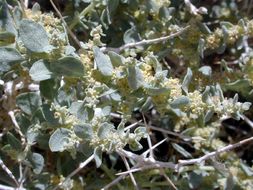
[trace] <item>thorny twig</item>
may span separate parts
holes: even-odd
[[[253,137],[249,137],[251,138],[248,138],[238,142],[239,143],[231,144],[229,145],[212,152],[208,153],[205,155],[201,157],[193,159],[185,160],[179,160],[177,164],[175,164],[171,162],[165,162],[157,161],[153,159],[145,157],[142,155],[137,155],[128,151],[122,150],[118,154],[122,154],[126,157],[135,161],[139,163],[139,167],[125,172],[118,173],[118,175],[126,174],[144,170],[146,169],[157,168],[169,168],[178,171],[180,167],[182,167],[188,165],[199,164],[204,161],[212,158],[224,152],[226,152],[236,148],[251,141],[253,141]]]
[[[21,186],[20,185],[15,177],[5,164],[4,164],[2,160],[0,158],[0,165],[1,167],[8,175],[14,182],[17,187]]]
[[[230,144],[224,147],[212,152],[208,153],[201,157],[193,159],[185,160],[179,160],[179,163],[177,164],[177,168],[181,167],[186,165],[199,164],[204,161],[211,158],[216,156],[224,152],[231,151],[231,150],[243,145],[244,144],[249,143],[247,142],[253,141],[253,137],[252,137],[245,139],[238,142],[234,144]]]
[[[59,188],[66,182],[72,178],[70,177],[73,177],[75,175],[81,170],[94,159],[94,154],[93,154],[83,162],[79,164],[79,167],[77,168],[72,172],[61,182],[52,190],[57,190]]]
[[[170,186],[173,186],[171,187],[175,190],[178,190],[176,186],[174,184],[166,174],[164,170],[164,168],[163,170],[161,167],[160,172],[164,177]]]
[[[176,32],[167,36],[162,37],[153,39],[146,40],[146,39],[143,40],[138,42],[128,43],[118,48],[106,47],[101,48],[101,51],[107,52],[108,51],[113,51],[119,53],[124,50],[129,48],[133,48],[134,47],[147,45],[161,43],[159,42],[164,42],[168,40],[178,36],[180,35],[188,29],[191,27],[189,26],[187,26]]]
[[[152,148],[152,144],[150,134],[150,129],[148,127],[148,123],[147,125],[146,119],[143,113],[142,114],[143,120],[148,134],[147,138],[148,144],[150,151],[150,157],[153,158],[154,158],[154,153]]]
[[[133,184],[136,190],[140,190],[139,189],[138,185],[132,173],[129,174]],[[121,156],[125,165],[127,170],[130,171],[130,167],[128,163],[126,158],[123,156]]]

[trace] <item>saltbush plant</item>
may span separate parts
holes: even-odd
[[[253,125],[251,121],[252,113],[251,109],[253,78],[253,52],[251,48],[253,33],[253,21],[250,13],[252,6],[251,1],[228,0],[214,1],[162,0],[66,0],[62,6],[50,0],[52,8],[49,12],[47,6],[28,1],[2,0],[0,4],[0,86],[1,90],[0,103],[0,162],[1,168],[0,189],[91,189],[117,189],[121,190],[136,189],[178,189],[183,190],[200,189],[252,190],[253,186],[252,156],[247,158],[243,157],[246,149],[237,152],[233,149],[243,145],[250,145]]]

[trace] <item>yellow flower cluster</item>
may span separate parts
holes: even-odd
[[[222,30],[221,29],[217,29],[214,31],[215,32],[211,34],[206,37],[206,48],[209,49],[215,49],[219,47],[221,43],[223,36]]]
[[[205,104],[202,100],[202,96],[200,92],[196,90],[194,92],[190,92],[188,95],[189,100],[190,98],[190,103],[186,108],[187,111],[191,111],[189,112],[193,115],[192,116],[197,118],[200,115],[205,111],[207,107],[206,102]]]

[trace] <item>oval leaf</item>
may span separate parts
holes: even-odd
[[[58,60],[54,63],[51,63],[51,70],[55,73],[59,75],[73,77],[80,77],[84,76],[84,67],[82,63],[79,59],[75,58],[76,57],[66,56],[68,57],[64,57]]]
[[[113,73],[113,68],[110,58],[107,56],[102,52],[101,51],[98,47],[94,47],[93,49],[95,58],[95,61],[97,65],[99,71],[105,76],[111,76]]]
[[[42,104],[41,98],[39,94],[34,92],[26,92],[28,93],[23,93],[17,96],[16,101],[16,103],[20,109],[24,112],[29,115],[33,114]]]
[[[19,31],[20,37],[26,48],[32,52],[41,53],[45,52],[49,52],[52,50],[52,46],[50,46],[49,41],[49,37],[48,39],[47,33],[44,29],[43,26],[31,20],[30,20],[25,19],[20,22],[20,26]]]
[[[29,72],[29,73],[31,77],[34,81],[41,81],[46,80],[52,78],[53,74],[49,69],[50,65],[49,62],[48,62],[44,60],[40,60],[36,62],[35,62],[32,66]]]
[[[12,48],[5,47],[1,47],[0,50],[0,63],[9,63],[21,61],[23,60],[23,57],[21,55],[16,49]]]
[[[65,128],[61,128],[57,129],[50,137],[49,142],[49,147],[52,152],[61,152],[65,150],[65,145],[68,144],[69,140],[69,138],[71,131]]]

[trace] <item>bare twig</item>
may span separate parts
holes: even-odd
[[[83,162],[79,164],[79,167],[77,168],[67,176],[64,180],[65,181],[63,181],[56,186],[53,190],[56,190],[61,187],[61,185],[65,183],[65,182],[69,180],[81,170],[94,159],[94,155],[93,153],[90,157]]]
[[[142,114],[142,115],[145,126],[148,133],[148,137],[147,138],[148,144],[150,151],[150,158],[154,158],[154,153],[152,148],[152,144],[150,136],[149,132],[150,134],[150,128],[148,128],[148,123],[147,125],[146,119],[143,113]]]
[[[136,190],[140,190],[139,189],[138,185],[132,173],[129,174],[133,184]],[[129,165],[125,157],[123,156],[121,156],[125,165],[127,170],[130,171],[131,170]]]
[[[253,141],[253,137],[249,137],[251,138],[248,138],[238,142],[239,143],[231,144],[229,145],[212,152],[208,153],[201,157],[193,159],[185,160],[179,160],[179,163],[177,165],[178,168],[182,166],[195,164],[199,164],[204,161],[208,159],[212,159],[211,158],[216,156],[224,152],[231,151],[231,150],[243,145],[244,144],[249,143],[247,142]]]
[[[118,53],[126,49],[135,47],[140,46],[148,45],[152,44],[156,44],[162,42],[164,42],[168,40],[176,37],[180,35],[188,29],[189,29],[190,26],[187,26],[177,32],[174,33],[167,36],[162,37],[148,40],[145,39],[141,41],[137,42],[129,43],[122,46],[118,48],[105,47],[101,48],[101,51],[105,51],[103,52],[109,51],[113,51]]]
[[[102,190],[106,190],[108,189],[119,182],[120,180],[124,179],[127,174],[128,176],[128,173],[124,174],[123,174],[118,177],[101,189]],[[152,149],[154,149],[167,140],[167,138],[159,142],[153,146],[152,145]],[[147,155],[150,151],[150,149],[149,149],[143,153],[142,154],[141,156],[144,157],[148,156]],[[132,170],[137,168],[141,165],[138,163],[133,167],[129,169]],[[140,155],[137,155],[133,154],[133,157],[137,158]]]
[[[124,128],[124,131],[126,131],[136,126],[140,123],[141,123],[142,120],[140,120]]]
[[[19,185],[20,185],[15,177],[5,164],[4,164],[2,160],[0,158],[0,165],[1,167],[8,175],[14,182],[17,187],[19,187]]]
[[[243,115],[242,114],[242,118],[253,130],[253,123],[247,116]]]
[[[176,186],[174,184],[166,174],[164,170],[164,169],[161,168],[160,171],[161,173],[164,177],[168,183],[174,190],[178,190]]]
[[[160,128],[153,126],[150,125],[147,127],[153,130],[159,131],[163,133],[171,135],[176,136],[186,141],[192,140],[191,139],[191,137],[187,136],[174,132],[166,130],[167,129]]]
[[[9,111],[8,114],[10,117],[14,125],[14,128],[16,132],[20,135],[22,144],[23,145],[27,144],[26,143],[26,139],[22,132],[21,131],[21,130],[16,120],[14,113],[14,111]]]

